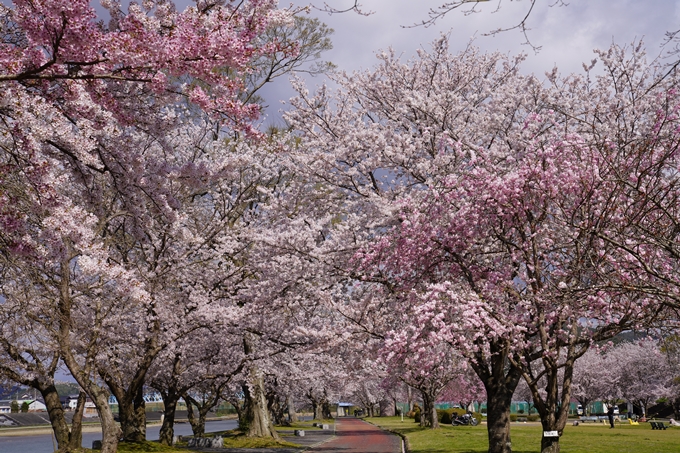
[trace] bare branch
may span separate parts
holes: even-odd
[[[409,26],[402,26],[405,28],[409,28],[421,26],[426,27],[434,25],[437,21],[456,9],[462,9],[462,13],[467,16],[481,11],[477,8],[479,3],[491,1],[489,0],[456,0],[445,3],[441,6],[429,10],[427,19]],[[530,4],[528,10],[519,23],[508,27],[503,27],[484,33],[483,36],[494,36],[499,33],[514,30],[518,30],[523,34],[525,41],[523,44],[531,47],[537,53],[542,47],[534,45],[530,40],[528,34],[529,29],[527,26],[527,22],[533,11],[537,0],[529,0]],[[568,6],[563,0],[556,0],[549,6]],[[503,0],[498,0],[497,6],[493,13],[499,12]]]
[[[319,11],[327,12],[329,14],[345,13],[348,12],[353,11],[358,14],[366,16],[370,15],[374,13],[373,11],[369,11],[362,9],[362,5],[355,0],[353,5],[345,9],[342,9],[331,7],[328,3],[324,2],[323,7],[318,7],[310,4],[310,7]]]

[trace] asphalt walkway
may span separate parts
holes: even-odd
[[[401,453],[401,439],[397,436],[359,419],[351,418],[336,419],[335,433],[331,424],[331,430],[306,430],[304,437],[293,437],[293,430],[277,430],[285,440],[302,445],[303,448],[194,448],[190,450],[208,453],[313,453]]]
[[[336,421],[336,436],[327,442],[307,450],[307,452],[314,453],[401,453],[401,438],[391,433],[384,431],[377,427],[359,419],[349,418],[341,418]]]

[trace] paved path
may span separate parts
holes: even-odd
[[[336,437],[333,439],[307,451],[311,453],[401,453],[401,440],[398,436],[382,430],[374,426],[359,419],[347,418],[342,418],[336,420]]]

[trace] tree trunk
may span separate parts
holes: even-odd
[[[161,392],[163,398],[164,408],[162,425],[159,434],[159,441],[161,444],[171,446],[173,442],[174,432],[174,424],[177,404],[179,399],[179,394],[171,390],[165,392]]]
[[[472,367],[484,385],[487,396],[487,426],[489,447],[487,453],[510,453],[512,450],[510,434],[510,412],[512,397],[522,375],[521,370],[510,364],[509,357],[510,345],[504,340],[490,343],[491,357],[481,353],[477,353],[469,358]]]
[[[72,450],[76,450],[82,448],[82,421],[87,397],[85,392],[81,390],[79,393],[75,410],[72,418],[70,439],[69,440],[69,445]]]
[[[146,424],[145,403],[143,399],[143,391],[140,386],[132,395],[127,392],[120,394],[115,394],[119,405],[119,412],[120,424],[123,435],[123,440],[130,442],[142,442],[146,440]]]
[[[489,453],[509,453],[513,450],[511,449],[510,428],[510,409],[512,396],[513,392],[504,389],[500,389],[492,394],[487,389],[487,423],[489,446]]]
[[[59,396],[55,387],[52,383],[45,386],[40,386],[39,390],[44,400],[48,413],[53,432],[57,443],[58,449],[62,451],[67,451],[70,446],[70,431],[64,415],[64,413]]]
[[[330,406],[330,404],[328,400],[324,400],[322,404],[322,414],[324,419],[331,419],[333,418]]]
[[[195,404],[192,404],[190,398],[184,397],[187,405],[187,411],[188,419],[192,428],[192,432],[195,437],[203,437],[205,434],[205,427],[206,413],[201,409],[203,408],[196,405],[197,411],[197,415],[194,414],[193,408]]]
[[[312,401],[313,415],[313,420],[323,420],[322,406],[320,402],[312,398],[311,403]]]
[[[560,451],[559,436],[551,437],[547,437],[544,435],[542,435],[541,442],[541,453],[559,453]]]
[[[122,432],[118,425],[116,423],[108,402],[108,393],[100,389],[99,391],[90,393],[98,412],[102,427],[102,453],[117,453],[117,448]]]
[[[287,400],[287,406],[288,418],[290,423],[294,423],[298,422],[298,417],[295,409],[294,400],[292,395],[288,395]]]
[[[424,427],[428,426],[433,429],[437,429],[440,427],[439,424],[435,406],[434,402],[435,398],[434,395],[429,394],[425,391],[421,391],[422,396],[423,400],[423,410],[421,413],[421,421],[420,426]]]
[[[263,375],[254,367],[250,371],[250,382],[242,386],[245,398],[245,414],[247,426],[246,437],[271,437],[279,440],[279,435],[274,429],[267,406]]]
[[[288,423],[286,416],[285,418],[286,409],[283,403],[279,394],[274,391],[269,391],[266,398],[267,400],[267,406],[272,419],[273,425],[283,425]]]
[[[414,407],[413,400],[413,388],[407,385],[406,387],[407,391],[408,412],[412,412]]]
[[[86,358],[86,366],[82,366],[75,355],[73,346],[70,340],[72,323],[71,314],[70,282],[70,258],[66,257],[61,264],[61,281],[59,286],[60,294],[57,306],[59,323],[57,337],[61,357],[71,374],[81,387],[93,400],[98,412],[102,429],[102,448],[101,453],[116,453],[121,431],[115,422],[114,417],[108,402],[109,393],[92,379],[87,364],[92,362],[97,352],[93,346],[85,352]],[[67,242],[67,248],[71,248]]]

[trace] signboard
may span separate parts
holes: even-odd
[[[543,434],[544,437],[559,437],[558,431],[544,431]]]

